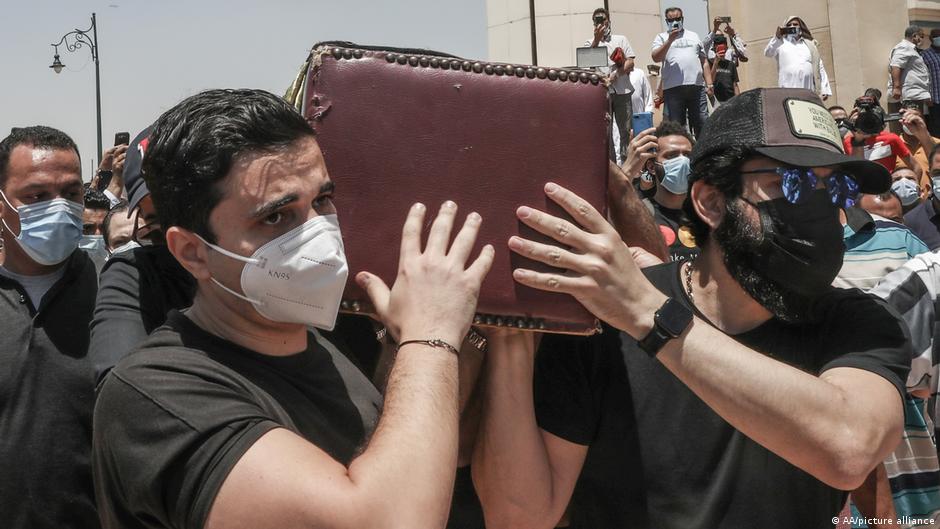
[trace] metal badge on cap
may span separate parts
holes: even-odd
[[[839,151],[844,153],[843,145],[841,141],[838,127],[828,110],[818,104],[808,101],[790,98],[786,100],[785,109],[792,135],[802,138],[822,140],[836,147]]]

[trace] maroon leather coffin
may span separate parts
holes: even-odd
[[[486,242],[496,247],[496,260],[482,288],[475,324],[509,326],[553,332],[587,334],[598,331],[598,321],[571,296],[524,287],[512,280],[511,271],[519,266],[544,271],[552,268],[514,254],[506,247],[510,235],[549,241],[515,219],[515,209],[524,204],[567,217],[563,210],[545,197],[542,186],[550,180],[570,188],[604,213],[608,161],[608,96],[604,80],[590,72],[471,61],[427,51],[362,47],[349,43],[322,43],[313,48],[302,94],[302,112],[318,132],[318,140],[330,175],[337,185],[336,204],[351,276],[364,269],[379,275],[391,286],[396,275],[402,226],[409,206],[418,200],[428,206],[428,225],[442,202],[451,198],[459,205],[458,228],[467,213],[477,210],[484,218],[473,259]],[[368,313],[373,310],[365,293],[350,279],[342,305],[345,311]]]

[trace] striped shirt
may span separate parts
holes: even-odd
[[[914,256],[930,249],[908,228],[902,224],[871,214],[867,221],[858,221],[852,217],[861,212],[848,213],[849,221],[844,227],[844,241],[846,249],[841,270],[832,285],[839,288],[859,288],[865,291],[873,287],[890,272],[898,268]]]
[[[912,368],[906,384],[909,393],[905,402],[905,430],[900,444],[885,461],[898,518],[907,515],[913,518],[940,518],[940,475],[935,444],[937,409],[927,412],[924,399],[911,396],[911,392],[929,390],[932,397],[937,395],[937,370],[938,358],[933,340],[940,307],[940,254],[932,252],[919,254],[883,279],[871,292],[882,298],[899,312],[910,330],[913,349]]]
[[[921,52],[921,56],[927,67],[929,72],[931,82],[930,87],[931,98],[933,103],[940,103],[940,50],[932,46]]]

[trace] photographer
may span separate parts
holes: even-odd
[[[764,51],[765,56],[776,59],[778,67],[778,86],[786,88],[804,88],[816,92],[824,102],[832,93],[827,75],[818,49],[818,45],[804,21],[800,17],[790,16],[782,26],[777,28],[775,35],[768,43]]]
[[[915,172],[919,179],[922,172],[920,165],[914,160],[908,147],[898,135],[885,131],[885,114],[883,109],[872,96],[862,96],[857,99],[855,103],[857,114],[854,125],[855,130],[847,134],[843,139],[846,154],[852,155],[857,149],[861,148],[864,159],[879,163],[890,171],[894,171],[898,157]]]
[[[667,31],[657,35],[652,44],[651,57],[654,62],[663,63],[661,84],[666,114],[673,120],[685,126],[687,122],[696,138],[708,114],[706,96],[713,96],[713,87],[710,70],[705,67],[706,56],[702,42],[697,34],[684,28],[684,18],[682,10],[677,7],[669,7],[664,12]]]
[[[629,131],[632,126],[632,115],[633,111],[631,99],[634,89],[630,79],[631,73],[634,69],[635,54],[627,38],[622,35],[612,35],[609,14],[605,8],[596,8],[592,16],[594,27],[593,40],[585,41],[585,46],[594,47],[607,47],[608,67],[597,69],[603,74],[609,76],[613,113],[620,136],[620,141],[616,142],[614,155],[618,161],[625,156],[625,147],[629,137]]]
[[[730,17],[715,17],[713,21],[713,28],[711,32],[706,35],[702,42],[706,53],[714,51],[713,47],[717,47],[722,42],[724,42],[724,36],[727,36],[726,49],[724,53],[723,58],[734,62],[735,66],[742,62],[747,62],[748,58],[746,54],[746,43],[736,33],[730,22]],[[722,23],[725,25],[723,33],[720,27]],[[720,53],[717,57],[722,57]]]

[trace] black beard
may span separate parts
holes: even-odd
[[[751,256],[759,252],[763,237],[760,227],[755,227],[746,216],[741,201],[734,199],[727,202],[726,214],[714,233],[714,239],[723,251],[723,261],[729,273],[745,291],[752,298],[778,318],[786,322],[793,323],[805,320],[810,306],[810,299],[764,276],[752,266]]]

